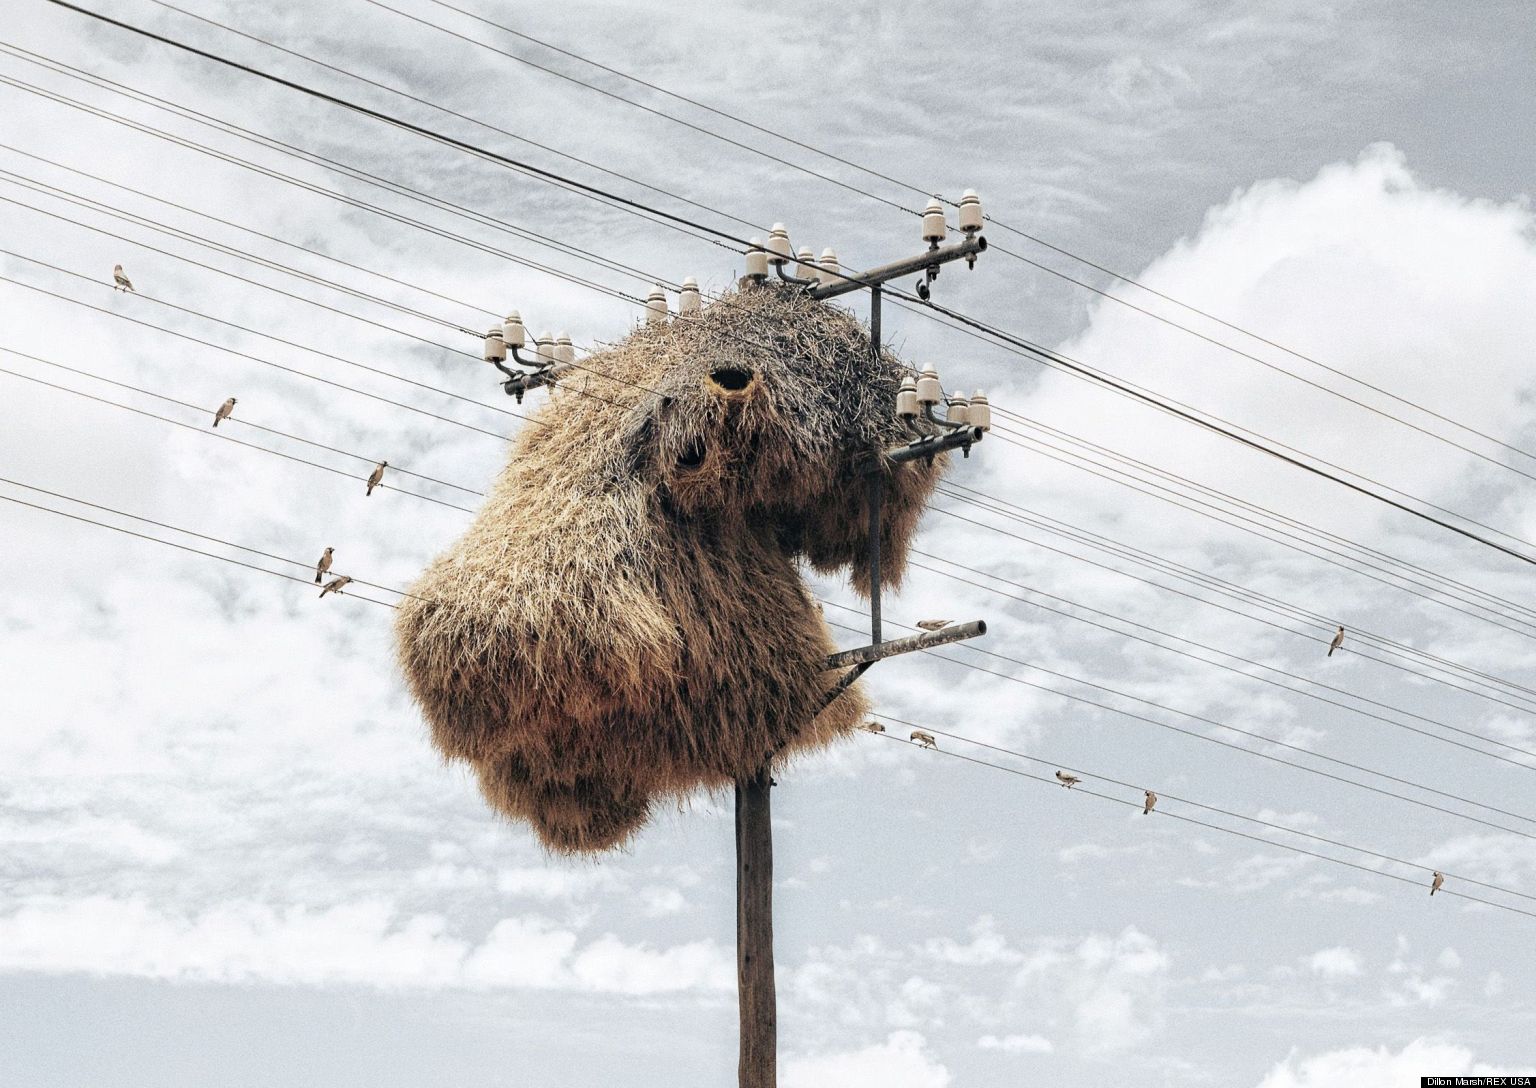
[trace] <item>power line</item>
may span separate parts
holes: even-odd
[[[204,414],[208,412],[207,406],[195,404],[64,364],[9,347],[0,344],[0,353],[14,355],[34,362]],[[319,449],[356,459],[372,465],[386,459],[333,447],[317,441],[254,423],[240,416],[230,416],[223,422],[245,427]],[[483,492],[470,487],[423,474],[391,462],[390,473],[404,475],[476,496],[483,496]],[[222,432],[198,429],[204,433],[226,437]],[[253,447],[267,452],[278,453],[262,447]],[[402,490],[392,486],[391,490]]]
[[[392,115],[208,51],[189,44],[90,10],[65,0],[46,0],[54,5],[139,36],[345,109],[433,141],[567,186],[682,225],[692,227],[738,245],[747,244],[734,235],[568,177],[507,155],[476,146]]]
[[[1363,387],[1371,390],[1528,458],[1536,459],[1536,455],[1446,416],[1414,401],[1400,396],[1339,369],[1323,363],[1311,356],[1300,352],[1145,285],[1137,280],[1081,256],[1065,248],[1000,221],[994,215],[987,215],[986,220],[999,228],[1101,272],[1117,280],[1129,284],[1191,312],[1318,367]],[[448,9],[558,54],[598,69],[733,122],[879,179],[912,192],[927,195],[932,189],[898,179],[873,168],[858,163],[732,113],[663,87],[608,65],[600,63],[573,51],[565,49],[504,24],[456,6],[443,0],[431,0],[435,5]],[[858,187],[807,169],[800,165],[766,153],[758,149],[729,140],[714,131],[689,124],[685,121],[664,111],[654,110],[632,101],[612,94],[601,88],[532,62],[503,52],[504,56],[592,90],[708,135],[772,160],[780,164],[857,194],[915,216],[923,214],[917,210],[878,196]],[[1280,369],[1273,364],[1244,352],[1232,345],[1214,339],[1123,299],[1003,247],[992,246],[1005,255],[1145,314],[1217,346],[1274,369]],[[494,49],[484,43],[457,34],[453,35],[483,48]],[[1316,385],[1291,372],[1280,370],[1292,378]],[[957,204],[940,196],[941,200],[953,207]],[[436,27],[446,33],[454,33],[445,28]],[[1335,390],[1324,390],[1340,396]],[[164,0],[152,0],[162,4]],[[1369,405],[1361,405],[1375,411]]]
[[[1096,561],[1066,550],[1057,548],[1039,541],[940,507],[932,507],[934,511],[1027,543],[1089,565],[1104,569],[1183,597],[1293,634],[1301,633],[1277,623],[1251,615],[1185,591]],[[1532,713],[1531,708],[1508,702],[1495,695],[1459,685],[1447,679],[1423,672],[1418,668],[1412,668],[1364,653],[1357,648],[1354,653],[1402,671],[1414,674],[1527,714]],[[1248,603],[1245,594],[1252,593],[1240,587],[1230,590],[1215,586],[1206,586],[1197,572],[1189,574],[1182,573],[1175,568],[1164,572],[1193,581],[1205,588],[1210,588]],[[1079,541],[1115,554],[1121,554],[1113,548],[1106,548],[1091,541]],[[1121,556],[1161,570],[1156,564],[1130,556]],[[1059,533],[1071,539],[1078,539],[1071,534],[1044,527],[1046,531]],[[1207,580],[1220,583],[1220,579],[1212,579],[1205,576]]]
[[[203,15],[185,9],[162,0],[149,0],[159,6],[269,48],[406,99],[434,110],[607,175],[674,199],[751,229],[763,229],[758,225],[717,208],[694,201],[626,174],[604,167],[599,164],[520,135],[472,116],[446,107],[397,87],[362,75]]]
[[[365,200],[328,189],[234,155],[8,76],[0,76],[0,83],[101,118],[346,205],[378,215],[507,260],[512,263],[628,301],[644,302],[632,295],[557,268],[466,237]],[[194,111],[158,105],[151,96],[135,97],[139,92],[118,91],[138,101],[303,161],[382,188],[392,193],[454,215],[575,256],[590,263],[652,282],[654,277],[562,243],[546,240],[514,225],[309,152],[222,121],[203,120]],[[10,49],[0,42],[0,52]]]
[[[1332,631],[1336,619],[1225,580],[1068,522],[1053,518],[1038,511],[957,483],[946,481],[943,486],[945,495],[966,504],[1057,535],[1066,536],[1112,554],[1124,554],[1135,561],[1218,589],[1252,599],[1270,610]],[[1470,667],[1387,638],[1357,625],[1350,625],[1352,634],[1400,658],[1414,658],[1535,696],[1533,688]],[[1479,615],[1472,617],[1518,634],[1525,634]],[[1493,598],[1514,607],[1518,606],[1499,598]]]
[[[1270,665],[1216,648],[1112,613],[1106,612],[937,556],[932,558],[1047,598],[1213,653],[1424,722],[1535,758],[1536,754],[1499,740],[1411,711],[1364,696]],[[922,563],[915,562],[910,565],[1021,603],[1093,626],[1117,635],[1220,668],[1375,720],[1438,740],[1443,738],[1378,714],[1218,662],[1076,615]]]
[[[1234,507],[1249,511],[1258,516],[1302,531],[1444,582],[1458,590],[1476,595],[1536,617],[1536,610],[1418,565],[1371,546],[1344,537],[1307,522],[1158,467],[1147,462],[1003,408],[993,407],[996,414],[1103,456],[1120,465],[1136,469]],[[1022,439],[1029,437],[996,424],[993,430]],[[1180,496],[1205,505],[1211,505],[1189,496]],[[1240,516],[1223,510],[1223,516]],[[1148,481],[1140,481],[1154,487],[1162,488]],[[1265,523],[1264,528],[1281,531]]]
[[[239,550],[261,557],[313,570],[314,564],[288,558],[198,532],[182,528],[152,519],[4,477],[0,477],[1,483],[76,504],[152,526]],[[420,600],[429,600],[409,593],[349,576],[351,582],[368,587]]]
[[[1290,851],[1412,885],[1422,890],[1422,882],[1365,865],[1313,851],[1293,844],[1278,841],[1218,824],[1160,809],[1158,814],[1186,823],[1222,832],[1266,845]],[[1012,767],[956,752],[935,748],[927,750],[949,757],[1060,788],[1059,782]],[[1482,904],[1536,918],[1536,913],[1511,905],[1485,899],[1442,887],[1439,891]],[[1079,786],[1071,791],[1137,809],[1142,808],[1142,804]],[[884,734],[877,734],[888,740],[907,744],[899,738]],[[1345,847],[1363,853],[1373,853],[1354,847]]]
[[[1274,440],[1257,441],[1193,410],[1179,407],[1177,403],[1087,366],[1060,354],[1040,347],[980,321],[929,301],[926,305],[950,318],[1002,343],[1022,350],[1053,366],[1147,404],[1174,417],[1193,424],[1282,462],[1338,484],[1355,492],[1505,554],[1524,563],[1536,565],[1536,559],[1469,530],[1407,505],[1309,462],[1300,456],[1294,456],[1266,443]],[[65,0],[48,0],[59,4]]]
[[[349,392],[490,437],[502,442],[509,441],[504,435],[400,401],[375,394],[209,341],[98,306],[0,274],[0,280],[63,301],[102,313],[216,350],[255,362],[300,377]],[[208,320],[219,321],[209,316]]]
[[[590,194],[613,198],[634,209],[659,215],[673,222],[685,223],[742,246],[750,244],[731,234],[686,219],[514,159],[306,85],[265,72],[223,56],[89,10],[64,0],[47,0],[53,4],[119,28],[396,127],[511,168],[531,171],[542,178],[561,181]],[[1536,566],[1536,559],[1395,500],[1267,444],[1273,440],[1256,441],[1191,410],[1181,409],[1173,402],[1052,352],[1055,364],[1234,441],[1340,485],[1525,562]],[[1040,353],[1045,350],[978,320],[929,302],[926,309],[1017,347]],[[890,294],[922,306],[923,300],[887,286]],[[841,271],[837,274],[854,282],[864,282],[855,274]]]
[[[1536,839],[1536,835],[1508,827],[1476,816],[1344,777],[1322,769],[1295,762],[1255,749],[1249,748],[1064,691],[1011,674],[929,650],[920,651],[942,661],[994,676],[1092,707],[1331,780],[1521,837]],[[1023,666],[1223,729],[1278,747],[1285,748],[1333,764],[1430,792],[1439,792],[1410,781],[1189,712],[1182,711],[1091,682],[1013,659],[1006,659]],[[868,615],[855,607],[824,599],[827,604],[862,615]],[[828,620],[830,626],[867,636],[863,630]],[[1468,804],[1486,807],[1471,799],[1457,798]]]
[[[1160,787],[1157,791],[1159,802],[1171,800],[1197,808],[1355,852],[1431,874],[1438,871],[1454,879],[1525,899],[1536,900],[1536,896],[1500,885],[1482,881],[1444,869],[1406,860],[1257,817],[1250,816],[1174,794]],[[1145,787],[1058,761],[1049,760],[1014,749],[993,744],[931,726],[920,725],[894,716],[879,714],[884,720],[927,731],[998,753],[1046,766],[1057,767],[1125,788],[1141,790]]]
[[[61,385],[5,368],[0,366],[0,373],[93,401],[100,404],[126,411],[211,437],[225,440],[240,446],[279,457],[354,480],[367,481],[365,477],[277,450],[244,441],[211,429],[194,425],[142,409]],[[390,489],[404,495],[467,513],[474,513],[472,509],[391,484]],[[5,348],[0,348],[4,352],[19,355]]]
[[[72,520],[97,526],[143,540],[228,563],[237,566],[308,586],[313,585],[308,579],[294,576],[221,555],[134,531],[123,527],[110,524],[6,495],[0,495],[0,500]],[[397,605],[358,594],[344,593],[340,595],[393,609]]]

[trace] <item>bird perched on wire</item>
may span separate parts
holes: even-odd
[[[213,426],[217,427],[220,421],[227,419],[231,416],[237,401],[235,397],[230,397],[224,402],[216,412],[214,419]]]
[[[131,282],[124,272],[123,268],[121,264],[116,264],[113,270],[114,285],[114,290],[121,290],[125,292],[136,292]]]
[[[931,734],[920,730],[916,730],[911,733],[910,740],[928,748],[936,748],[936,738]]]
[[[1438,871],[1434,871],[1430,894],[1432,896],[1441,888],[1444,882],[1444,875]]]
[[[330,570],[333,562],[333,547],[326,547],[323,554],[317,564],[315,578],[315,583],[320,584],[322,580],[322,576]]]
[[[953,621],[945,619],[945,620],[928,619],[919,621],[916,626],[927,631],[937,631],[949,625]]]
[[[1158,795],[1151,790],[1144,791],[1145,797],[1143,815],[1150,814],[1156,805],[1158,800]]]
[[[320,595],[321,598],[330,593],[342,594],[346,585],[350,583],[352,579],[349,576],[341,575],[334,578],[324,586]]]
[[[1076,776],[1057,770],[1054,776],[1061,782],[1064,787],[1069,789],[1080,783],[1080,778]]]
[[[370,495],[375,488],[380,485],[384,475],[384,471],[388,466],[388,461],[381,461],[373,470],[367,481],[367,489],[365,496]]]
[[[886,732],[883,724],[873,721],[869,721],[861,727],[867,732],[882,734]]]
[[[1345,632],[1345,628],[1340,624],[1330,644],[1328,652],[1326,656],[1331,657],[1334,651],[1341,647],[1344,640]]]

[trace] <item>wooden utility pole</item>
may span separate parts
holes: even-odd
[[[770,768],[765,765],[754,775],[737,781],[735,789],[735,822],[737,865],[737,951],[740,1037],[738,1076],[739,1088],[773,1088],[776,1084],[776,988],[774,972],[772,897],[773,865]]]
[[[735,839],[737,866],[737,947],[739,1026],[738,1088],[776,1088],[776,990],[773,949],[773,854],[770,793],[773,783],[770,758],[758,771],[735,782]],[[892,450],[875,451],[883,462],[873,466],[868,479],[868,563],[871,628],[871,644],[830,656],[823,665],[825,671],[845,670],[827,692],[824,709],[878,660],[986,634],[986,623],[975,621],[892,641],[883,641],[881,610],[881,517],[885,464],[929,459],[952,448],[967,451],[987,429],[935,418],[931,401],[923,414],[938,430]],[[980,205],[972,192],[961,203],[962,243],[941,247],[945,219],[936,198],[924,213],[924,240],[931,244],[924,254],[852,276],[837,273],[834,258],[832,283],[818,278],[798,279],[785,274],[786,263],[807,264],[790,249],[787,233],[777,226],[767,251],[756,245],[748,254],[748,271],[742,286],[766,283],[770,264],[783,280],[822,300],[867,287],[871,294],[871,351],[877,367],[881,359],[881,285],[900,276],[922,271],[918,292],[924,300],[940,265],[962,259],[970,266],[985,248]],[[515,393],[519,376],[509,374],[506,391]]]

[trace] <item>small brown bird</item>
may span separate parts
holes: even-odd
[[[1080,778],[1076,776],[1057,770],[1054,776],[1062,783],[1064,787],[1069,789],[1080,783]]]
[[[331,569],[333,558],[333,547],[326,547],[322,556],[317,563],[315,578],[315,583],[320,584],[322,580],[322,576]]]
[[[1143,815],[1150,814],[1156,805],[1158,800],[1158,795],[1150,790],[1144,791],[1145,797]]]
[[[1328,652],[1326,656],[1331,657],[1334,651],[1341,647],[1344,640],[1345,633],[1345,629],[1341,624],[1332,639]]]
[[[216,412],[214,419],[213,426],[217,427],[220,421],[227,419],[231,416],[237,401],[235,397],[230,397],[224,402]]]
[[[1442,873],[1434,870],[1430,894],[1432,896],[1441,888],[1444,882],[1444,877]]]
[[[947,626],[954,621],[948,620],[940,620],[931,619],[919,621],[916,626],[927,631],[937,631]]]
[[[911,733],[910,740],[928,748],[936,748],[936,740],[934,736],[926,732],[920,730],[916,730]]]
[[[135,290],[131,282],[124,272],[123,268],[121,264],[116,264],[113,269],[114,285],[114,290],[121,290],[125,292],[134,292]]]
[[[346,585],[352,580],[349,576],[341,575],[333,579],[324,586],[320,595],[321,598],[330,593],[342,594]]]
[[[869,732],[882,734],[885,733],[885,728],[880,722],[870,721],[860,727]]]
[[[375,468],[368,479],[366,495],[371,496],[372,491],[381,484],[384,475],[384,471],[388,466],[388,461],[382,461]]]

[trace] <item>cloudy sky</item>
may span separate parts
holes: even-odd
[[[1410,1084],[1418,1075],[1534,1070],[1532,916],[1426,891],[1433,868],[1453,891],[1536,911],[1536,680],[1526,564],[917,314],[885,314],[901,352],[1010,413],[934,502],[907,585],[887,616],[986,618],[984,642],[874,669],[867,685],[882,715],[942,730],[939,754],[864,735],[783,772],[775,796],[781,1072],[786,1087],[966,1088],[1031,1082],[1094,1086],[1130,1070],[1153,1084],[1313,1088]],[[914,252],[924,192],[982,192],[994,246],[973,271],[945,270],[935,300],[1337,466],[1350,478],[1536,555],[1532,350],[1536,334],[1536,251],[1528,132],[1536,22],[1526,4],[1302,3],[921,4],[532,4],[382,0],[271,4],[84,0],[89,7],[734,233],[786,222],[796,240],[862,268]],[[296,583],[6,501],[0,509],[0,1082],[33,1085],[731,1085],[736,1062],[730,804],[703,796],[664,814],[624,852],[584,863],[546,858],[526,830],[491,817],[463,769],[442,765],[393,669],[386,589],[321,602]],[[692,274],[716,292],[742,271],[738,253],[34,0],[16,0],[0,49],[0,495],[292,574],[332,544],[339,571],[400,588],[461,532],[518,425],[467,335],[510,310],[585,347],[624,336],[636,307],[523,261],[629,294]],[[473,13],[838,155],[839,163],[475,20]],[[1076,767],[1079,792],[951,757],[958,752],[1037,776]],[[859,626],[851,589],[824,582],[829,620]],[[409,470],[366,499],[361,481],[376,458]],[[1219,830],[1225,827],[1351,862],[1356,869]],[[237,395],[236,420],[208,433],[213,407]],[[1136,278],[1139,289],[1017,232]],[[1323,656],[1335,622],[1364,634]],[[1138,812],[1143,787],[1165,795],[1153,819]],[[141,294],[109,289],[120,261]]]

